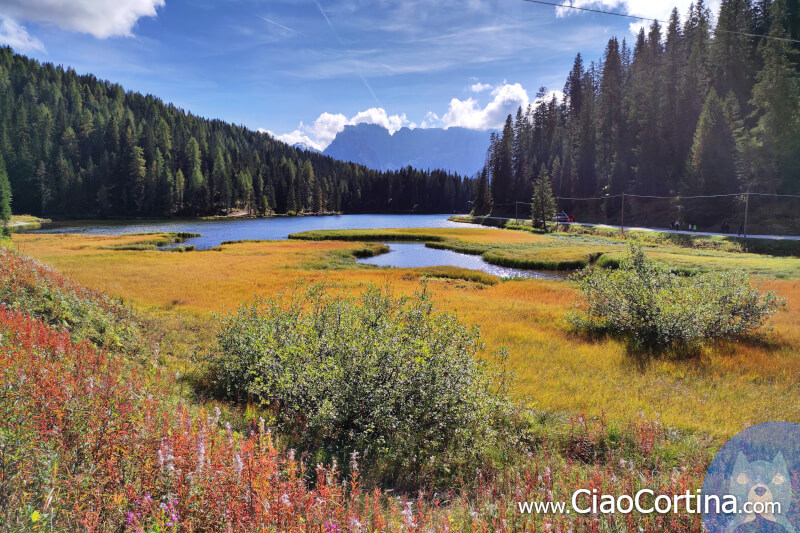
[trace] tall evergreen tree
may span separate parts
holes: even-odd
[[[498,215],[513,213],[514,192],[513,163],[514,129],[511,115],[508,115],[501,135],[495,137],[490,158],[491,186],[491,193],[493,201],[493,214]]]
[[[532,220],[535,227],[546,230],[547,228],[547,221],[552,219],[556,213],[556,204],[552,192],[550,172],[543,166],[534,184],[534,188],[531,207],[532,211]]]
[[[488,174],[488,169],[485,165],[476,182],[476,190],[474,196],[472,214],[476,216],[483,216],[488,215],[491,211],[491,197]]]
[[[757,75],[757,82],[753,89],[751,105],[754,109],[753,117],[757,122],[751,133],[748,155],[752,185],[768,192],[779,191],[800,192],[800,182],[797,178],[800,173],[800,77],[792,62],[795,52],[792,46],[784,40],[790,35],[788,28],[789,21],[786,0],[774,0],[770,13],[771,27],[769,35],[776,38],[764,40],[761,45],[760,52],[764,67]]]
[[[12,215],[11,205],[12,199],[12,195],[11,186],[7,174],[4,160],[0,156],[0,221],[2,224],[5,232]]]

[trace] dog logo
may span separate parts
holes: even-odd
[[[742,531],[784,531],[788,533],[795,533],[795,529],[784,515],[789,512],[792,501],[792,491],[789,470],[781,451],[770,461],[759,460],[750,462],[743,452],[739,452],[729,483],[728,494],[735,496],[740,510],[744,510],[728,526],[729,533],[738,533]]]
[[[707,505],[703,509],[703,526],[708,533],[800,533],[800,425],[786,422],[765,422],[747,428],[732,438],[719,450],[708,470],[703,484],[702,495]]]

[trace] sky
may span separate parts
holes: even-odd
[[[266,131],[289,143],[303,142],[321,151],[347,124],[378,123],[393,132],[403,127],[464,127],[483,130],[500,128],[506,116],[533,101],[542,86],[552,95],[562,88],[577,52],[587,61],[599,59],[610,36],[632,40],[640,25],[633,20],[510,0],[0,0],[0,44],[8,44],[19,53],[119,83],[126,89],[152,94],[195,114]],[[691,0],[571,0],[572,5],[665,20],[674,6],[685,16]],[[720,0],[712,0],[709,5],[716,13]]]

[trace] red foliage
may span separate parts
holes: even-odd
[[[597,489],[602,493],[621,495],[649,487],[657,494],[682,494],[697,487],[705,466],[699,461],[666,475],[657,465],[649,469],[619,459],[606,441],[608,432],[602,421],[573,420],[564,444],[546,447],[516,468],[477,473],[477,487],[464,494],[421,495],[413,500],[374,490],[362,490],[356,466],[350,479],[342,480],[336,466],[316,466],[316,479],[311,482],[303,476],[307,469],[290,450],[279,449],[269,432],[256,422],[245,436],[220,423],[218,411],[212,415],[176,400],[169,393],[171,380],[154,369],[85,342],[74,342],[69,333],[49,326],[28,315],[0,304],[0,517],[0,530],[33,529],[100,531],[274,531],[278,532],[401,531],[617,531],[701,531],[698,515],[522,515],[516,502],[569,500],[576,489]],[[42,282],[95,301],[108,301],[32,261],[23,259],[0,248],[0,285],[13,292],[35,291]],[[628,430],[639,457],[650,458],[657,443],[665,439],[661,426],[640,421]]]

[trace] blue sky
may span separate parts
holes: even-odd
[[[539,86],[560,90],[576,53],[581,52],[587,60],[598,59],[609,36],[631,37],[637,26],[622,18],[563,11],[518,0],[112,0],[1,0],[0,5],[0,41],[27,55],[120,83],[127,89],[154,94],[194,113],[268,131],[290,142],[303,141],[323,149],[346,124],[368,122],[383,124],[393,131],[402,126],[496,128],[508,112],[534,99]],[[642,16],[666,18],[674,4],[685,14],[690,0],[573,0],[576,5],[596,7]]]

